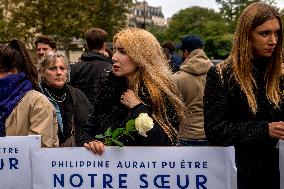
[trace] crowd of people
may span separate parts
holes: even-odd
[[[121,128],[125,128],[132,119],[135,123],[135,128],[125,135],[121,135],[120,142],[127,146],[235,146],[238,189],[261,188],[280,189],[280,182],[278,141],[284,139],[284,108],[283,93],[284,89],[283,50],[283,30],[280,15],[274,7],[261,2],[255,2],[246,7],[240,17],[236,28],[231,52],[227,59],[215,66],[206,55],[204,48],[204,41],[197,35],[187,35],[181,42],[182,57],[175,53],[175,46],[170,40],[160,44],[150,32],[137,28],[123,28],[113,37],[113,49],[106,48],[107,32],[99,28],[91,28],[84,33],[87,47],[76,64],[70,66],[65,54],[57,50],[56,44],[50,36],[41,36],[36,39],[35,44],[38,57],[38,63],[32,63],[24,43],[16,39],[7,44],[0,45],[0,136],[22,136],[37,134],[42,136],[42,147],[63,147],[84,146],[96,154],[103,154],[106,144],[98,135]]]

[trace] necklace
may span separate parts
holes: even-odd
[[[51,99],[52,100],[56,102],[60,102],[59,103],[64,101],[66,97],[66,92],[60,97],[54,94],[47,90],[47,88],[44,88],[44,89],[48,95]],[[58,100],[54,99],[56,98],[60,100]]]

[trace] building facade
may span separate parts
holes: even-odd
[[[127,17],[127,22],[129,27],[134,27],[145,28],[148,26],[156,26],[163,27],[167,26],[167,21],[164,16],[162,12],[162,8],[161,6],[155,7],[149,6],[147,1],[143,1],[141,2],[136,0],[133,2],[133,6],[129,11],[129,13]]]

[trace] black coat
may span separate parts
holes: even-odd
[[[57,89],[49,87],[44,83],[41,84],[42,92],[42,93],[46,95],[54,106],[55,108],[59,108],[61,117],[62,117],[63,129],[63,133],[61,130],[59,125],[58,131],[59,143],[61,144],[65,142],[67,138],[71,136],[72,126],[73,124],[75,128],[75,135],[77,141],[79,134],[80,135],[81,130],[81,126],[85,124],[88,120],[91,113],[91,105],[88,99],[84,93],[78,89],[71,86],[67,84],[61,89]],[[66,93],[66,97],[64,101],[57,101],[57,102],[51,99],[49,93],[45,92],[47,87],[49,91],[52,91],[52,94],[56,94],[58,91]],[[76,141],[77,145],[79,143]]]
[[[81,143],[88,142],[95,139],[95,135],[104,133],[109,127],[113,129],[121,127],[125,127],[126,123],[128,120],[137,118],[140,113],[148,113],[149,116],[152,117],[152,111],[151,106],[147,106],[143,104],[140,104],[131,109],[129,109],[120,103],[120,97],[122,92],[126,90],[126,82],[122,79],[116,77],[111,73],[108,78],[101,80],[101,87],[97,88],[96,92],[97,96],[94,105],[94,110],[90,120],[83,126],[80,138],[79,139]],[[176,143],[172,143],[166,134],[158,124],[155,120],[153,129],[147,132],[147,137],[142,136],[136,131],[131,134],[134,138],[128,137],[124,137],[121,141],[126,146],[170,146]],[[169,102],[168,109],[168,113],[170,118],[171,124],[178,129],[179,123],[178,117]],[[147,91],[144,91],[139,94],[139,97],[147,104],[151,104],[149,97],[148,99]]]
[[[70,135],[71,137],[71,126],[72,118],[73,118],[75,129],[75,131],[76,143],[78,147],[78,138],[81,134],[81,128],[88,120],[90,116],[91,112],[91,105],[88,99],[84,93],[78,89],[66,84],[66,91],[67,93],[65,105],[65,125],[67,125],[68,126],[64,128],[64,135],[61,136],[63,140],[59,140],[60,142],[61,143],[65,141]]]
[[[93,104],[95,92],[94,91],[97,86],[96,84],[98,80],[105,77],[105,74],[108,74],[108,72],[111,72],[112,66],[112,59],[100,53],[96,52],[86,52],[81,55],[80,61],[71,66],[70,79],[70,85],[81,90],[81,91],[85,93],[91,103],[92,104]]]
[[[248,183],[240,178],[244,177],[249,179],[247,181],[256,186],[253,182],[257,181],[260,186],[265,183],[279,183],[279,175],[278,150],[276,147],[278,140],[270,137],[268,127],[268,123],[275,121],[284,121],[283,108],[279,109],[275,109],[268,99],[265,93],[264,72],[267,63],[262,61],[253,63],[253,75],[257,83],[258,89],[254,90],[256,97],[258,107],[258,111],[254,115],[250,110],[245,94],[241,90],[232,73],[232,69],[229,64],[222,73],[222,80],[217,68],[213,67],[208,71],[204,99],[205,132],[208,140],[211,145],[220,146],[234,146],[236,154],[236,163],[238,171],[238,183]],[[266,178],[265,180],[259,178]]]

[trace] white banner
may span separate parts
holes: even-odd
[[[14,189],[18,188],[25,189],[31,189],[32,187],[31,173],[29,153],[30,149],[39,149],[41,146],[41,140],[40,136],[35,135],[31,136],[14,136],[0,137],[0,189]]]
[[[280,177],[280,188],[283,189],[284,189],[284,141],[282,140],[280,140],[279,143],[279,161]]]
[[[107,147],[102,156],[96,155],[84,148],[70,148],[36,149],[31,151],[33,178],[33,189],[54,188],[79,188],[83,189],[90,188],[102,189],[109,188],[127,188],[132,189],[145,188],[154,189],[158,188],[185,189],[236,189],[236,172],[233,147],[121,147]]]

